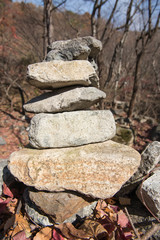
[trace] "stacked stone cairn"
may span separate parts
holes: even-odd
[[[25,111],[36,113],[30,122],[29,137],[30,147],[22,149],[11,154],[8,166],[12,174],[20,181],[28,186],[24,195],[26,209],[31,218],[39,224],[44,225],[51,225],[55,223],[67,222],[71,222],[75,221],[77,216],[82,218],[86,216],[95,208],[97,199],[105,199],[111,197],[117,193],[121,187],[134,173],[137,169],[140,163],[140,157],[139,153],[130,147],[109,140],[115,136],[116,131],[116,127],[113,115],[110,110],[91,110],[90,107],[106,97],[105,93],[98,89],[99,82],[95,60],[99,52],[102,48],[101,42],[92,37],[83,37],[71,40],[53,42],[48,48],[48,53],[44,61],[40,63],[36,63],[28,66],[27,81],[32,85],[48,91],[40,96],[34,98],[24,105]]]

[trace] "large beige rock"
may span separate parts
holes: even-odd
[[[94,111],[88,110],[84,111],[78,111],[68,112],[53,114],[42,113],[35,115],[32,119],[30,124],[29,135],[29,141],[31,145],[36,148],[50,148],[65,147],[78,146],[91,143],[102,142],[112,138],[115,135],[116,129],[114,118],[112,114],[109,110],[96,110]]]
[[[32,186],[39,190],[56,191],[71,190],[80,192],[98,198],[105,198],[112,197],[121,187],[134,173],[137,169],[140,163],[140,154],[135,150],[128,146],[113,142],[110,140],[103,143],[91,144],[79,147],[55,149],[40,150],[32,149],[23,149],[11,154],[8,167],[12,174],[20,181],[27,185]]]
[[[57,90],[55,90],[52,92],[45,93],[39,96],[32,99],[27,103],[24,105],[24,109],[29,112],[42,113],[50,112],[53,113],[76,110],[81,109],[86,109],[98,102],[100,100],[106,97],[106,94],[102,91],[94,87],[67,87],[69,88],[64,88]]]
[[[89,61],[83,60],[67,61],[57,60],[53,60],[55,61],[48,62],[44,62],[32,64],[28,66],[27,77],[27,81],[28,79],[29,83],[39,88],[44,89],[51,89],[74,85],[82,85],[87,86],[91,85],[97,87],[98,85],[98,77],[94,69]]]

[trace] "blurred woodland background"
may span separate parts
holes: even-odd
[[[66,9],[66,4],[71,0],[62,0],[56,1],[47,0],[41,1],[40,5],[24,2],[13,2],[10,0],[0,0],[0,100],[1,108],[6,107],[11,110],[19,111],[24,114],[22,105],[34,96],[39,95],[41,91],[31,86],[25,81],[27,66],[32,63],[43,61],[45,55],[47,51],[47,47],[52,41],[62,40],[91,35],[102,41],[103,49],[99,55],[97,61],[99,69],[100,84],[100,88],[107,93],[107,97],[101,108],[110,108],[114,109],[121,105],[127,117],[145,116],[153,118],[158,121],[160,114],[160,0],[81,0],[81,5],[90,4],[90,12],[82,12],[78,9],[77,0],[73,1],[74,8],[74,12]]]

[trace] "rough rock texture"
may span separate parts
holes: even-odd
[[[46,61],[59,60],[69,61],[76,60],[86,60],[89,58],[95,58],[102,49],[102,43],[98,40],[93,37],[89,36],[85,37],[81,37],[70,40],[62,41],[57,41],[48,46],[48,53],[45,59]]]
[[[140,154],[135,150],[130,147],[114,142],[110,140],[103,143],[91,144],[79,147],[55,149],[40,150],[32,149],[23,149],[11,154],[8,167],[13,175],[20,181],[27,185],[32,186],[39,190],[56,191],[72,190],[80,192],[84,194],[99,198],[105,198],[112,197],[133,174],[137,169],[140,163]]]
[[[120,192],[118,193],[121,195],[126,194],[134,190],[143,179],[143,177],[153,170],[156,165],[160,162],[160,142],[156,141],[150,143],[142,153],[141,156],[141,161],[140,165],[138,169],[132,177],[126,183],[122,188]]]
[[[154,174],[147,179],[141,184],[143,185],[139,187],[136,193],[137,193],[137,195],[142,202],[144,201],[147,206],[153,213],[155,215],[159,218],[160,218],[160,170],[156,170]],[[142,191],[142,195],[141,193]],[[142,197],[143,195],[143,199]]]
[[[122,127],[118,125],[116,127],[116,135],[112,140],[126,145],[131,146],[132,146],[134,138],[134,136],[132,130],[128,128]]]
[[[97,87],[98,85],[98,77],[95,71],[90,62],[83,60],[78,60],[65,62],[60,60],[53,60],[55,61],[48,62],[44,62],[32,64],[28,66],[27,77],[27,79],[30,84],[42,89],[51,89],[65,87],[65,86],[80,85],[88,86],[91,85]]]
[[[54,224],[54,220],[53,220],[46,215],[45,214],[44,212],[40,211],[40,209],[30,200],[27,189],[24,192],[23,197],[25,201],[25,210],[30,218],[37,224],[41,226],[52,226]]]
[[[24,109],[29,112],[42,113],[54,113],[66,111],[70,111],[82,109],[86,109],[96,103],[100,100],[106,97],[106,94],[100,90],[96,88],[92,87],[72,87],[68,88],[64,88],[51,92],[45,93],[39,96],[32,99],[24,105]]]
[[[47,192],[28,190],[30,200],[35,203],[36,207],[37,205],[42,211],[51,216],[54,221],[62,223],[63,222],[67,219],[71,217],[73,218],[72,214],[73,215],[74,215],[79,211],[84,213],[85,209],[83,208],[91,204],[91,198],[89,203],[87,199],[81,198],[83,197],[79,195],[79,196],[73,193],[68,192],[61,192],[57,193],[51,192]],[[93,203],[93,198],[92,201]]]
[[[68,112],[53,114],[48,114],[42,113],[35,115],[32,119],[30,124],[29,135],[29,141],[32,146],[39,149],[44,148],[52,148],[63,147],[80,146],[86,144],[106,141],[106,140],[110,139],[115,136],[116,128],[114,118],[112,114],[109,110],[96,110],[94,111],[88,110],[84,111],[80,111]]]
[[[2,193],[3,179],[3,173],[4,169],[7,165],[8,159],[1,159],[0,162],[0,196]]]

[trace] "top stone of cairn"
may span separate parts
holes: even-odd
[[[56,41],[50,44],[47,49],[48,53],[45,59],[45,61],[60,60],[67,61],[78,60],[82,60],[94,59],[102,49],[102,43],[98,40],[93,37],[89,36],[85,37],[83,37],[75,38],[70,40],[62,41]]]

